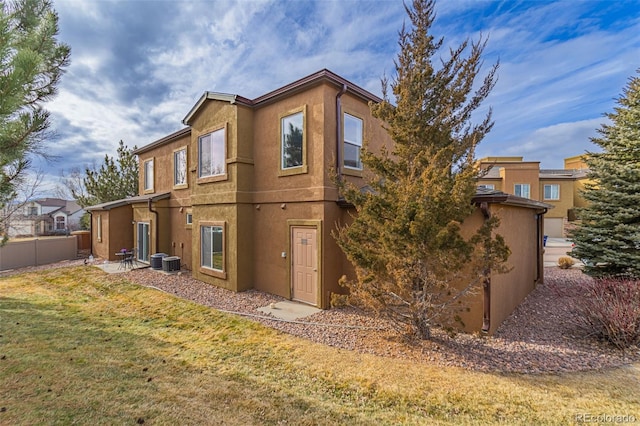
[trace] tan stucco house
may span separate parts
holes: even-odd
[[[588,168],[584,161],[585,154],[564,159],[564,169],[540,169],[540,161],[523,161],[523,157],[487,157],[479,160],[479,167],[486,171],[479,180],[478,185],[483,188],[492,189],[534,200],[541,201],[554,207],[545,216],[545,234],[551,237],[565,237],[568,229],[576,218],[575,209],[586,205],[584,198],[580,195],[580,191],[588,180]]]
[[[140,196],[91,207],[93,254],[113,260],[119,248],[135,248],[138,262],[147,263],[156,252],[179,257],[182,268],[190,270],[196,279],[234,291],[256,289],[322,308],[330,308],[331,294],[345,292],[338,284],[339,277],[353,273],[353,269],[331,235],[336,223],[348,221],[350,213],[332,180],[333,172],[364,187],[360,150],[365,142],[372,151],[392,144],[389,136],[370,112],[369,103],[382,101],[378,97],[328,70],[322,70],[255,99],[221,93],[205,92],[183,119],[185,128],[136,150],[140,166]],[[496,191],[479,191],[475,201],[478,209],[465,226],[477,226],[488,213],[504,217],[500,231],[512,247],[512,272],[491,280],[493,288],[473,300],[474,309],[469,314],[469,329],[492,332],[542,278],[542,217],[549,205]]]

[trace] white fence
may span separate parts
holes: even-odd
[[[74,236],[66,237],[50,237],[16,241],[11,241],[0,248],[0,271],[20,268],[30,266],[36,266],[58,262],[64,260],[71,260],[77,258],[78,248],[78,239]]]

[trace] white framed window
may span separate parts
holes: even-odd
[[[185,147],[174,151],[173,155],[174,173],[174,186],[187,186],[187,151],[186,147]]]
[[[211,223],[200,225],[201,249],[201,267],[207,269],[224,274],[225,266],[225,252],[224,229],[224,223]]]
[[[198,163],[199,177],[219,176],[226,174],[226,135],[225,128],[221,128],[205,135],[199,137],[198,142]]]
[[[65,217],[63,216],[57,216],[55,220],[56,220],[56,222],[55,226],[56,230],[63,230],[66,228],[66,224]]]
[[[150,192],[154,190],[154,162],[153,158],[148,160],[144,161],[144,191]]]
[[[559,193],[560,189],[560,185],[558,184],[545,184],[544,187],[544,199],[547,200],[559,200],[560,198]]]
[[[479,187],[478,188],[482,189],[495,190],[495,185],[493,184],[481,184],[477,186]]]
[[[361,170],[362,166],[360,156],[360,152],[362,147],[363,133],[363,120],[352,115],[345,113],[344,115],[343,136],[344,140],[343,149],[343,165],[346,167]]]
[[[185,216],[186,216],[186,225],[192,225],[193,223],[193,214],[191,212],[187,212]]]
[[[281,169],[284,170],[303,166],[305,162],[304,159],[305,150],[304,143],[304,111],[281,117]]]
[[[514,195],[525,198],[530,198],[530,185],[528,184],[515,184],[514,187]]]

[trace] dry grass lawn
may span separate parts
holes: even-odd
[[[124,278],[106,274],[95,268],[80,267],[60,269],[0,278],[0,424],[199,424],[395,424],[569,424],[619,415],[640,422],[640,367],[634,366],[597,372],[536,376],[477,373],[454,368],[447,369],[334,349],[289,336],[242,318],[223,314],[164,293],[130,284]]]

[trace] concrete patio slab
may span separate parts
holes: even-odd
[[[315,307],[294,301],[283,301],[263,307],[257,309],[259,311],[281,319],[290,320],[294,320],[306,317],[321,311],[321,310]]]
[[[134,263],[133,267],[123,267],[120,262],[96,262],[92,266],[99,268],[108,273],[122,273],[130,271],[134,269],[138,269],[147,268],[149,265],[138,263]]]

